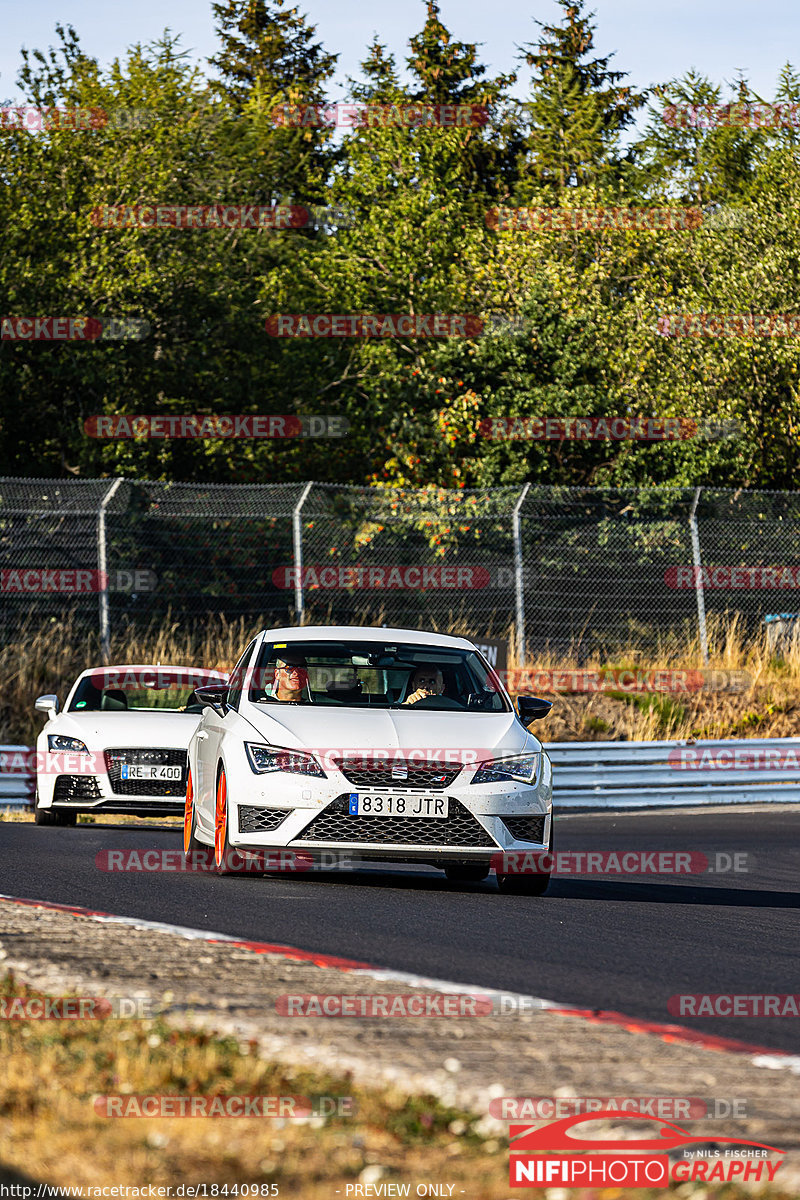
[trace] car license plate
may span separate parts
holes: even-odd
[[[140,780],[149,781],[153,780],[164,781],[180,781],[182,777],[182,770],[181,766],[124,764],[121,764],[121,780]]]
[[[430,818],[435,819],[446,819],[448,815],[448,798],[443,796],[429,796],[421,795],[397,796],[356,793],[349,793],[349,815],[357,816]]]

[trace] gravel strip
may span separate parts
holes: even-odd
[[[800,1089],[795,1071],[754,1065],[747,1055],[707,1050],[543,1010],[469,1017],[424,1016],[393,1018],[281,1016],[275,1002],[287,994],[432,994],[436,990],[293,960],[278,954],[258,953],[228,944],[192,940],[176,934],[0,901],[0,969],[13,969],[19,978],[50,994],[139,998],[144,1016],[158,1010],[177,1024],[193,1024],[259,1041],[264,1058],[352,1073],[361,1085],[389,1084],[483,1114],[478,1130],[488,1136],[505,1136],[508,1124],[490,1115],[490,1101],[505,1096],[572,1097],[695,1097],[723,1105],[719,1119],[668,1117],[697,1135],[746,1137],[783,1148],[790,1152],[779,1182],[785,1188],[800,1166]],[[739,1116],[727,1114],[724,1103],[738,1103]]]

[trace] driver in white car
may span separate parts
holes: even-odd
[[[414,673],[411,683],[412,691],[403,703],[405,705],[413,704],[426,697],[444,694],[444,679],[440,669],[430,666],[420,666]]]
[[[274,682],[266,687],[265,694],[283,702],[300,702],[304,697],[304,692],[307,688],[308,682],[307,660],[302,656],[289,654],[285,658],[276,660]]]

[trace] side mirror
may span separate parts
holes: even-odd
[[[59,710],[59,702],[56,694],[46,694],[37,698],[35,702],[35,710],[40,712],[47,713],[50,719],[57,714]]]
[[[552,707],[552,702],[538,697],[522,696],[517,698],[517,707],[521,721],[526,726],[535,720],[541,719],[547,716]]]
[[[199,687],[195,689],[195,695],[200,703],[204,708],[209,706],[219,715],[224,717],[226,710],[226,706],[225,702],[228,694],[228,684],[222,685],[210,685]]]

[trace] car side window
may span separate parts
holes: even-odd
[[[248,663],[255,644],[255,638],[247,648],[230,675],[227,699],[227,706],[237,711],[240,703]]]

